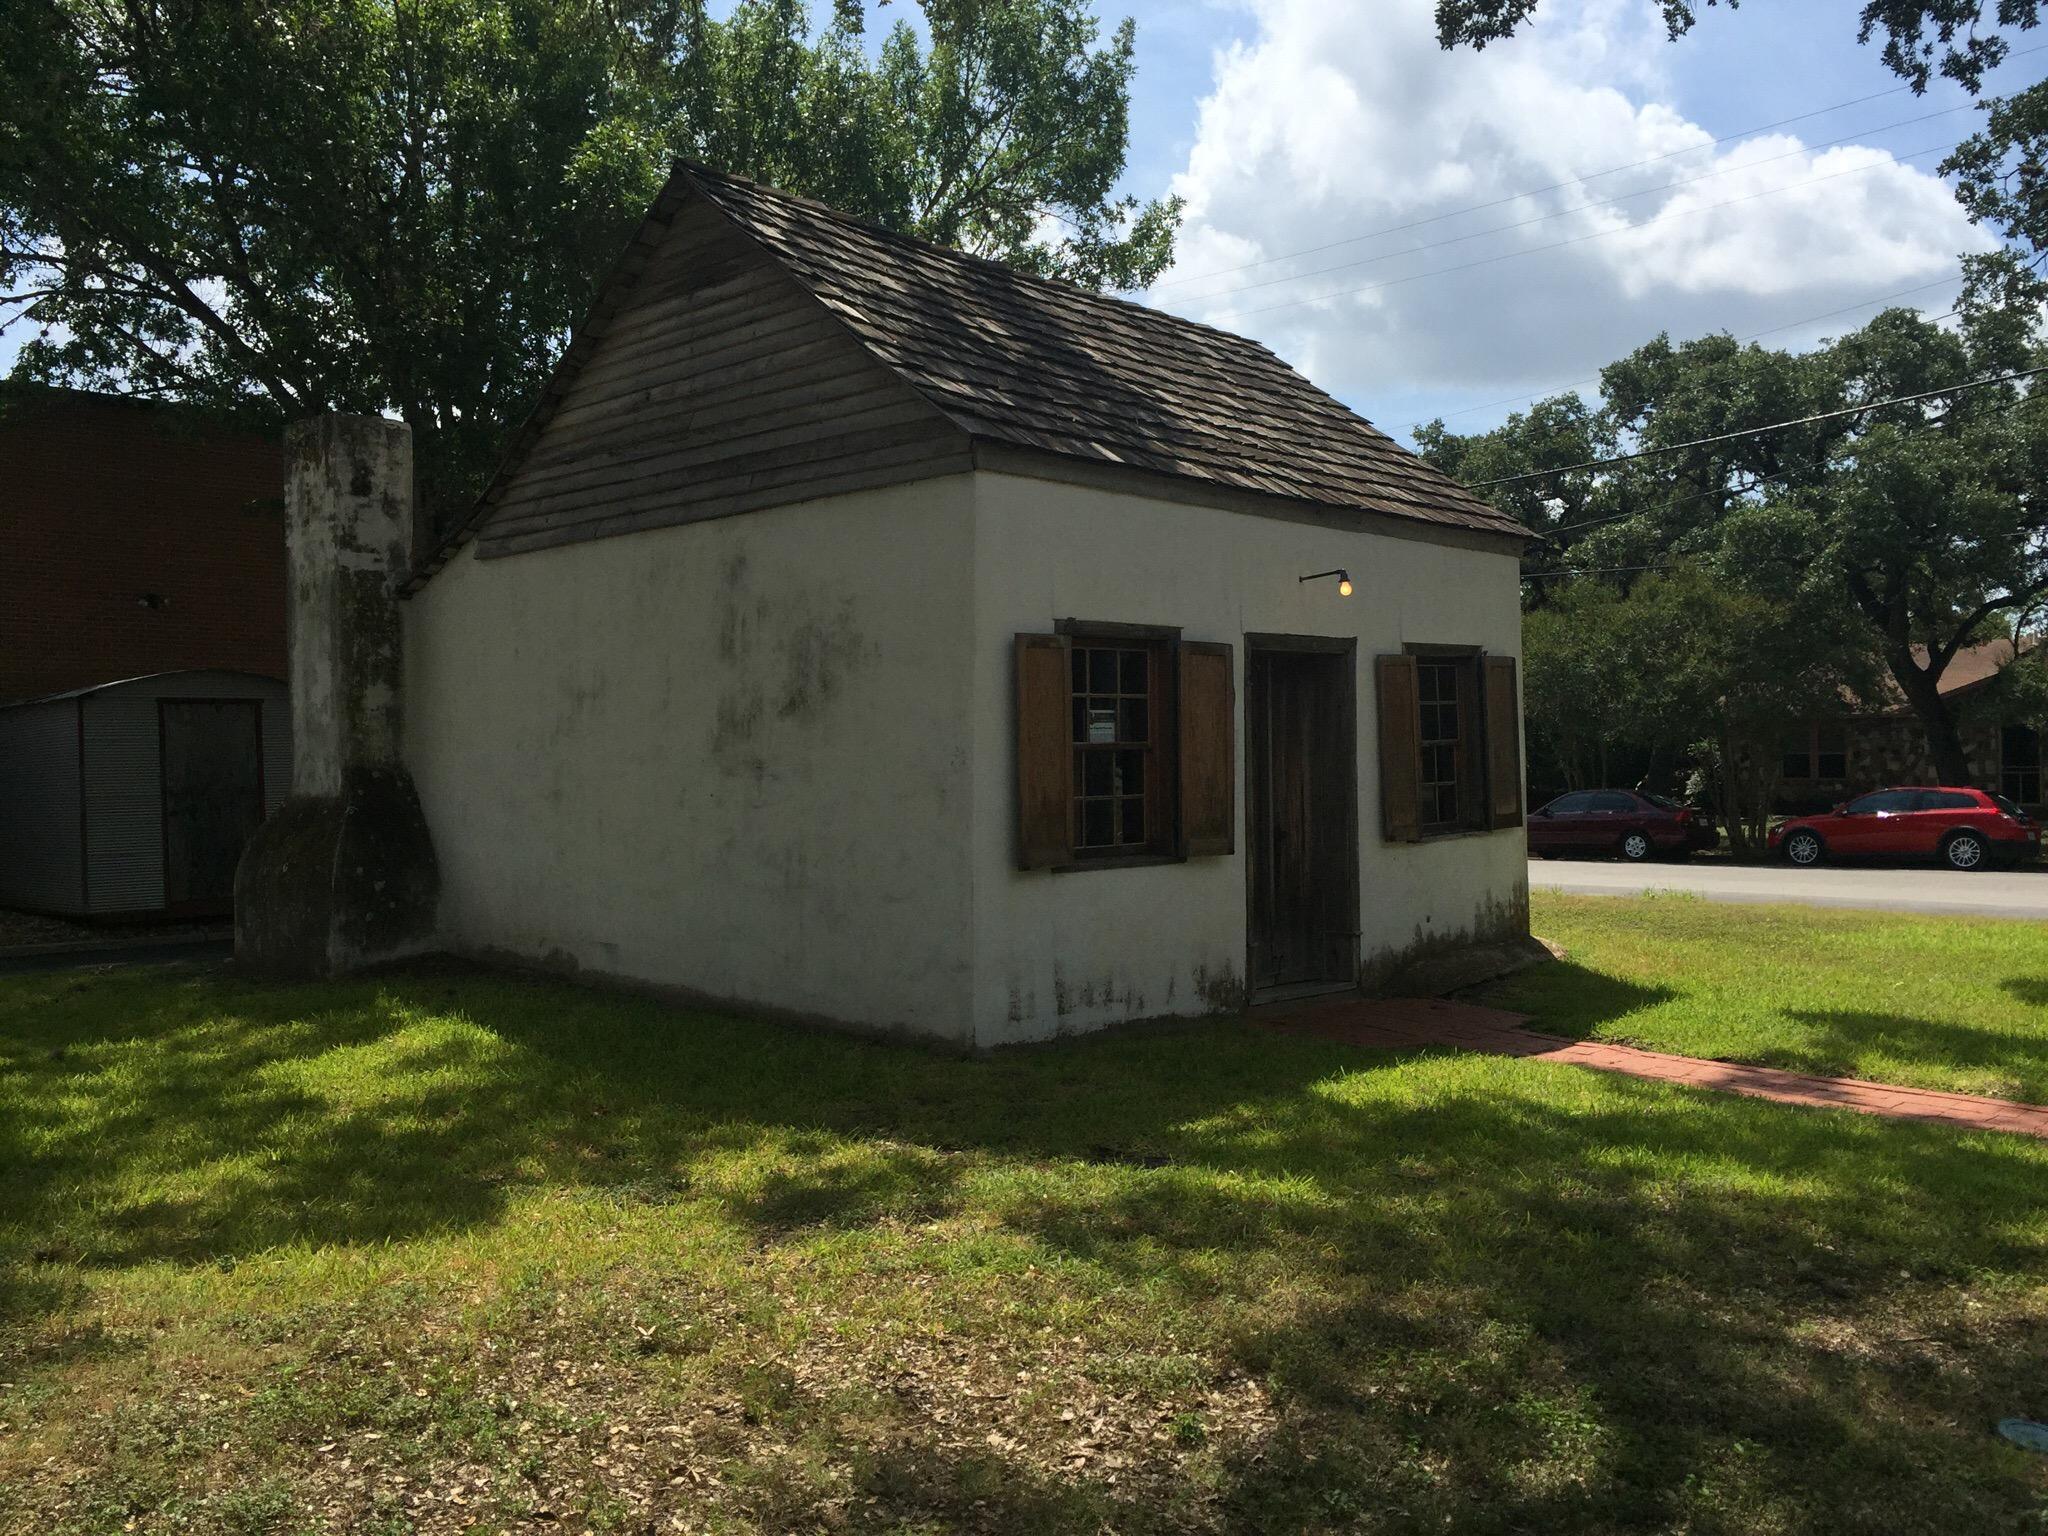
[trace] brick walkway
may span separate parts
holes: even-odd
[[[1574,1041],[1529,1030],[1525,1015],[1445,1000],[1364,1000],[1348,996],[1259,1012],[1255,1017],[1262,1026],[1370,1048],[1407,1049],[1444,1046],[1510,1056],[1536,1058],[1650,1079],[1744,1094],[1799,1105],[1841,1108],[1896,1118],[1947,1123],[1967,1128],[2009,1131],[2048,1139],[2048,1108],[1997,1099],[1804,1074],[1781,1069],[1725,1063],[1591,1041]]]

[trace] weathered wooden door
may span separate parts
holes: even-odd
[[[1250,906],[1249,960],[1254,991],[1309,984],[1355,982],[1357,958],[1357,815],[1355,781],[1355,701],[1352,650],[1308,649],[1317,642],[1297,641],[1294,648],[1247,649],[1247,752]]]
[[[159,701],[164,837],[165,906],[175,908],[220,908],[231,902],[235,870],[246,842],[263,818],[261,750],[261,704],[250,700],[165,700]]]

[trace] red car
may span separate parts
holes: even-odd
[[[1716,845],[1715,825],[1706,814],[1656,795],[1613,789],[1568,792],[1535,811],[1527,821],[1529,851],[1545,858],[1566,854],[1617,855],[1633,863],[1661,854],[1673,854]]]
[[[1771,831],[1768,845],[1796,866],[1812,866],[1825,858],[1888,857],[1936,857],[1957,870],[1977,870],[1995,862],[2039,855],[2041,831],[2015,803],[2003,796],[1970,788],[1940,787],[1898,787],[1879,790],[1850,801],[1825,814],[1791,819]]]

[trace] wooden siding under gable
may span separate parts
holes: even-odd
[[[971,469],[967,435],[863,347],[836,318],[721,213],[699,199],[682,207],[478,533],[478,555],[484,559]]]

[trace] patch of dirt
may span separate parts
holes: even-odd
[[[669,1297],[674,1322],[647,1328],[614,1318],[625,1339],[593,1339],[589,1316],[533,1317],[488,1337],[442,1322],[424,1324],[407,1344],[348,1330],[289,1367],[295,1410],[258,1409],[268,1384],[179,1370],[73,1424],[62,1454],[17,1467],[23,1495],[62,1531],[84,1529],[105,1504],[114,1469],[131,1457],[138,1429],[195,1448],[193,1461],[151,1468],[177,1490],[127,1508],[126,1531],[164,1531],[202,1510],[194,1529],[229,1530],[267,1493],[276,1527],[449,1536],[478,1526],[509,1532],[788,1530],[831,1532],[894,1529],[1000,1532],[1081,1524],[1220,1533],[1228,1517],[1203,1468],[1257,1459],[1279,1417],[1263,1384],[1212,1363],[1176,1355],[1177,1381],[1130,1386],[1125,1378],[1148,1362],[1101,1358],[1085,1339],[1028,1331],[1016,1339],[949,1332],[863,1332],[784,1291],[780,1317],[740,1311],[718,1296]]]
[[[108,926],[0,908],[0,952],[13,948],[76,943],[115,946],[127,943],[162,943],[195,940],[225,939],[232,937],[232,924],[224,921]]]

